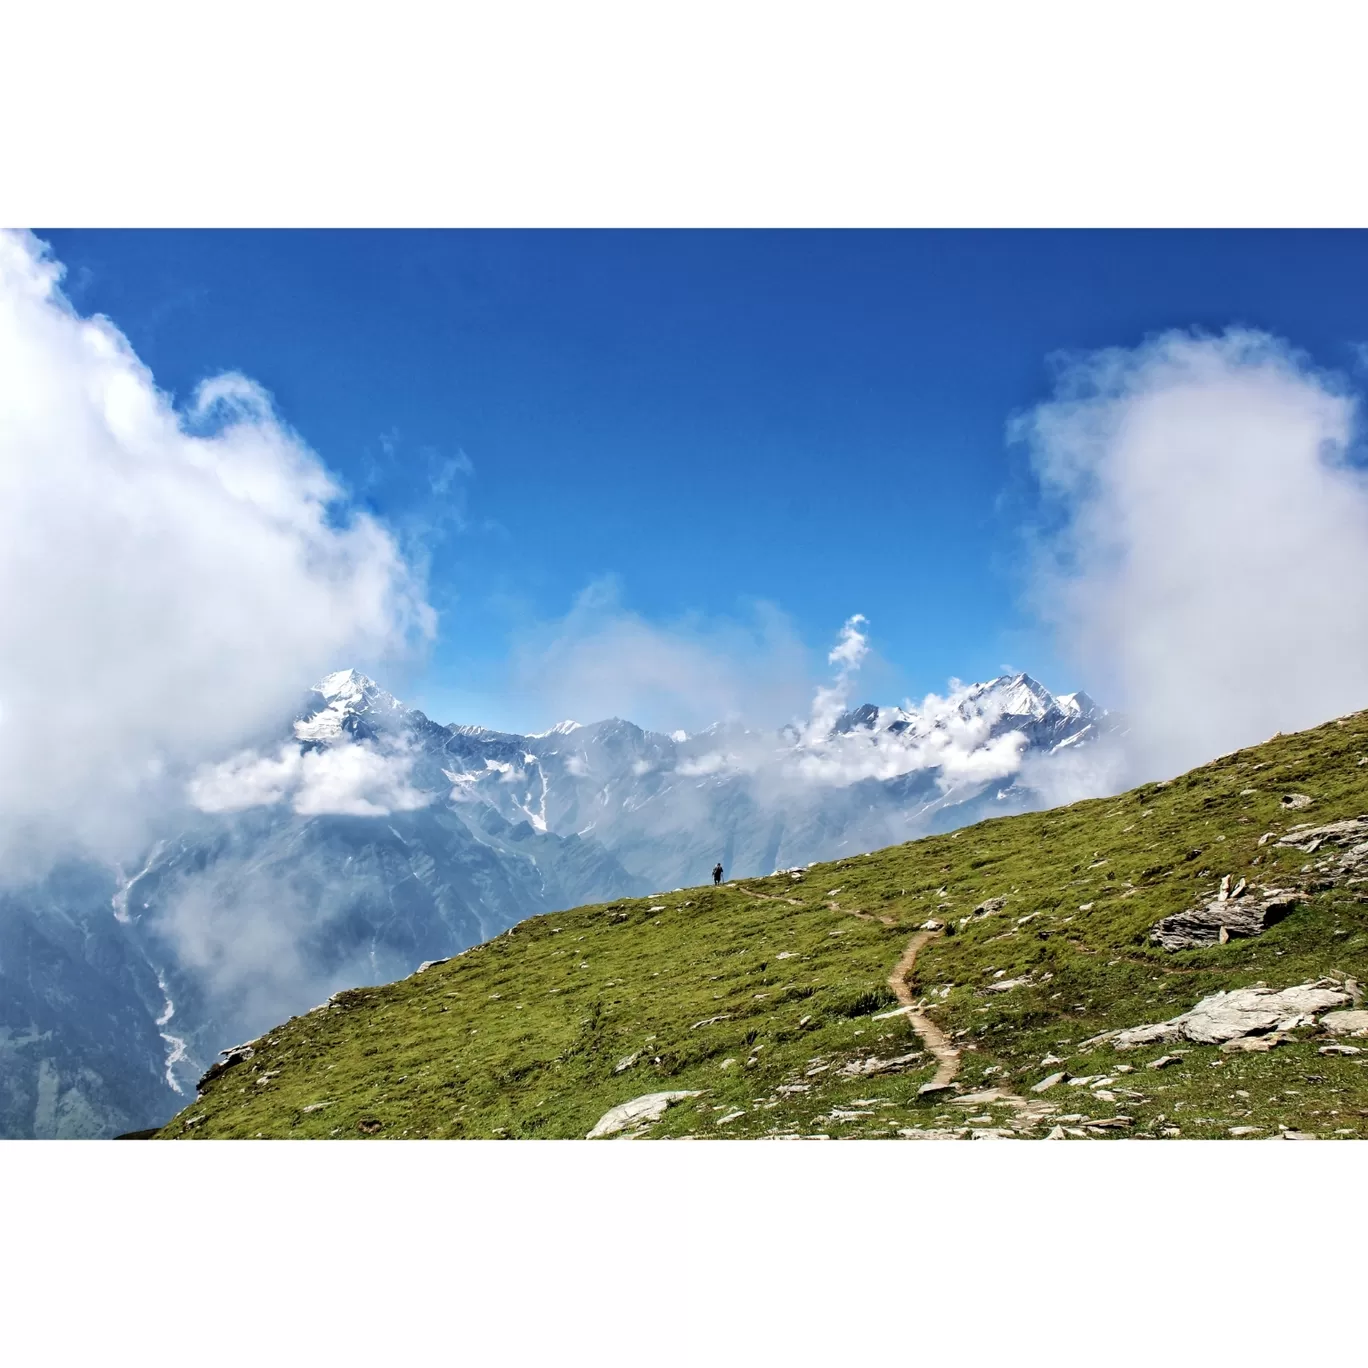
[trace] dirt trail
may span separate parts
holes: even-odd
[[[903,1006],[910,1009],[907,1014],[915,1032],[938,1061],[937,1072],[924,1090],[950,1090],[960,1068],[960,1053],[935,1023],[918,1007],[909,982],[918,954],[927,943],[940,935],[939,931],[921,930],[914,934],[887,983]],[[950,1098],[954,1105],[978,1107],[997,1104],[1009,1105],[1016,1113],[1010,1122],[1010,1129],[1019,1133],[1031,1131],[1057,1110],[1056,1106],[1041,1100],[1029,1100],[1004,1085]]]
[[[763,900],[786,903],[795,906],[804,906],[803,900],[777,896],[763,893],[750,889],[741,890],[751,897]]]
[[[852,908],[842,908],[833,900],[827,900],[826,905],[830,910],[887,926],[897,925],[897,919],[888,915],[875,914]],[[749,896],[764,900],[786,903],[795,906],[807,906],[802,900],[762,893],[752,889],[742,890]]]
[[[920,950],[939,933],[934,931],[922,930],[914,934],[887,982],[902,1006],[910,1009],[907,1014],[914,1031],[938,1061],[937,1071],[928,1088],[948,1088],[959,1071],[960,1053],[932,1020],[916,1006],[916,1000],[908,982]]]

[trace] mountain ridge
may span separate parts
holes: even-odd
[[[248,1042],[203,1080],[197,1100],[156,1133],[161,1138],[745,1136],[799,1138],[1309,1138],[1368,1137],[1368,851],[1368,711],[1232,753],[1172,779],[1042,812],[1019,814],[794,871],[553,912],[389,985],[348,991]]]

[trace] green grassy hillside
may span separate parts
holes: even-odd
[[[1314,1024],[1284,1031],[1276,1048],[1242,1053],[1188,1042],[1119,1052],[1098,1033],[1173,1018],[1209,994],[1262,982],[1277,989],[1327,977],[1368,982],[1368,885],[1320,856],[1276,844],[1291,826],[1368,815],[1368,712],[1224,757],[1177,779],[1106,799],[1001,820],[785,875],[577,909],[537,919],[398,983],[342,993],[328,1007],[291,1020],[254,1042],[254,1053],[205,1082],[202,1096],[158,1132],[161,1137],[584,1137],[612,1107],[651,1092],[689,1092],[643,1132],[658,1137],[1020,1135],[1188,1137],[1293,1133],[1368,1136],[1368,1040],[1333,1040]],[[1222,876],[1298,891],[1304,901],[1263,935],[1173,953],[1149,941],[1156,920],[1213,899]],[[953,1086],[923,1094],[937,1067],[917,1023],[938,1027],[960,1058]],[[901,991],[925,1016],[902,1012],[889,979],[919,927],[935,921]],[[1033,1086],[1061,1071],[1069,1077],[1041,1094]]]

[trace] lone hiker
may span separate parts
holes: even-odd
[[[721,884],[723,873],[723,866],[720,861],[714,866],[712,871],[714,886]]]

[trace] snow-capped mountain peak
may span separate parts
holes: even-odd
[[[556,724],[547,730],[539,733],[526,734],[533,739],[542,739],[553,736],[567,735],[577,730],[582,729],[582,725],[576,721],[567,719]]]
[[[325,742],[334,740],[346,732],[354,733],[363,719],[372,724],[400,721],[410,710],[366,676],[352,668],[330,673],[313,688],[312,694],[326,701],[323,707],[310,706],[294,723],[295,738],[304,742]]]

